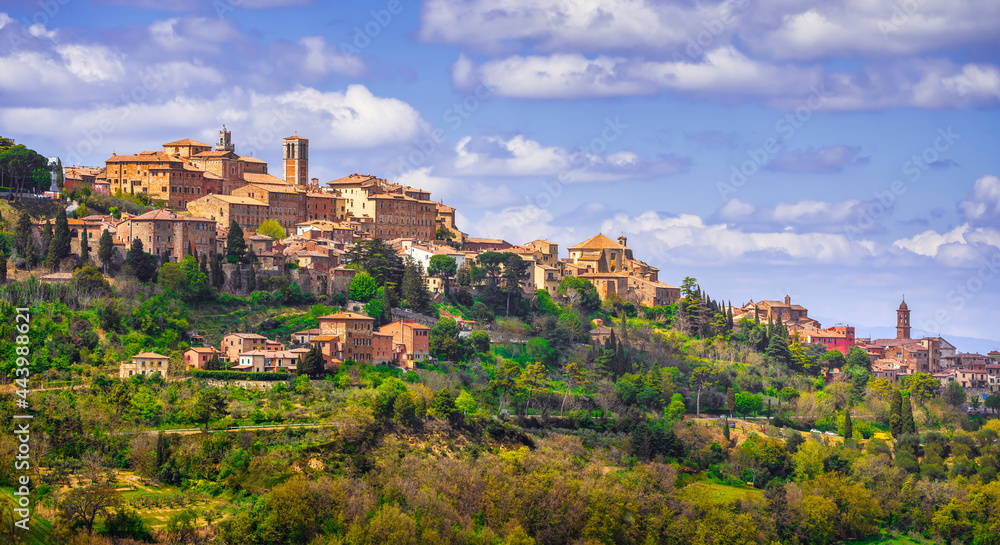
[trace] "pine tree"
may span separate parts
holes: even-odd
[[[401,286],[402,296],[408,303],[410,308],[416,312],[426,314],[433,312],[430,295],[424,282],[423,273],[421,265],[411,259],[407,259],[406,262]]]
[[[853,427],[851,419],[850,411],[850,407],[849,405],[845,411],[844,436],[845,439],[849,439],[853,438]]]
[[[892,395],[890,405],[889,425],[891,434],[895,437],[901,436],[902,432],[902,427],[903,420],[902,411],[902,397],[899,390],[894,389]]]
[[[727,389],[727,409],[731,415],[733,413],[735,405],[735,390],[731,387]]]
[[[0,254],[0,284],[6,283],[8,270],[7,257]]]
[[[728,418],[724,418],[723,421],[723,435],[727,442],[730,441],[730,431],[729,427]]]
[[[89,259],[89,250],[88,232],[87,227],[88,226],[84,225],[81,236],[80,245],[80,253],[81,265],[85,264]]]
[[[98,252],[98,256],[101,261],[105,273],[107,273],[107,267],[111,260],[113,254],[114,248],[109,230],[103,230],[100,238]]]

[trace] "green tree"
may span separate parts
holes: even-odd
[[[665,410],[665,417],[668,422],[674,422],[682,420],[685,411],[685,407],[683,397],[680,393],[674,393],[671,397],[671,402]]]
[[[735,409],[741,414],[745,415],[758,414],[763,408],[763,400],[761,396],[742,391],[735,394]]]
[[[435,393],[427,409],[427,415],[445,419],[450,419],[456,411],[455,398],[447,388],[442,388]]]
[[[788,367],[792,362],[792,355],[789,349],[787,340],[779,335],[772,335],[769,341],[765,354],[769,361]]]
[[[994,394],[989,395],[985,401],[984,404],[986,408],[991,409],[996,413],[1000,408],[1000,395]]]
[[[212,286],[220,290],[223,286],[225,281],[224,272],[222,269],[222,258],[221,254],[216,254],[212,253],[209,258],[210,264],[210,277]]]
[[[592,314],[600,309],[601,303],[599,295],[595,287],[589,280],[577,277],[567,276],[561,280],[557,291],[564,296],[569,297],[571,293],[576,293],[577,306],[588,315]]]
[[[563,399],[560,410],[560,417],[564,414],[565,404],[570,395],[573,388],[580,388],[589,382],[589,374],[586,369],[574,362],[569,362],[562,369],[563,380],[566,386]]]
[[[8,266],[8,261],[6,256],[0,255],[0,284],[4,284],[7,280]]]
[[[401,296],[411,310],[423,314],[433,314],[433,309],[430,294],[424,281],[422,268],[420,264],[408,257],[405,259],[405,268],[402,280],[401,289]]]
[[[102,269],[106,274],[114,251],[114,247],[110,232],[111,231],[105,229],[101,233],[98,250],[98,257],[101,261]]]
[[[111,486],[104,484],[85,487],[80,487],[69,490],[62,499],[59,505],[62,518],[70,522],[72,527],[83,527],[87,529],[88,535],[92,533],[93,527],[98,516],[108,516],[112,509],[121,505],[122,501],[121,495]]]
[[[184,255],[179,263],[165,263],[160,269],[158,276],[158,283],[166,290],[174,294],[183,300],[190,302],[203,300],[209,297],[209,280],[205,274],[201,272],[195,259],[190,255]]]
[[[820,357],[820,362],[828,371],[832,371],[834,369],[844,369],[847,362],[847,360],[839,350],[829,350]]]
[[[227,254],[226,260],[230,263],[239,263],[243,261],[247,246],[244,237],[244,232],[236,221],[231,221],[226,243]]]
[[[499,402],[498,411],[503,411],[505,402],[518,390],[518,380],[521,370],[516,361],[499,358],[500,360],[496,366],[493,379],[489,383],[490,390],[496,392]]]
[[[436,231],[435,239],[449,241],[453,240],[455,236],[453,232],[445,227],[439,227]]]
[[[69,256],[71,249],[71,237],[65,208],[60,207],[56,215],[52,241],[56,254],[56,259],[61,260]]]
[[[521,374],[519,378],[522,387],[529,393],[525,405],[525,413],[527,414],[530,404],[532,394],[541,390],[545,385],[545,379],[548,373],[544,366],[539,360],[528,365]]]
[[[283,240],[286,236],[286,233],[284,229],[276,220],[268,219],[261,223],[257,230],[257,234],[267,235],[277,241]]]
[[[47,260],[50,253],[50,249],[53,236],[53,222],[46,220],[43,227],[41,237],[41,251],[40,253],[41,257]]]
[[[377,295],[378,286],[374,279],[367,273],[362,271],[355,274],[350,284],[349,295],[351,299],[364,303],[366,303]]]
[[[226,400],[222,395],[217,388],[208,388],[200,391],[197,395],[190,409],[190,416],[193,421],[203,423],[206,430],[210,419],[214,416],[217,417],[225,416],[227,403]]]
[[[0,151],[0,171],[3,171],[3,178],[12,193],[35,192],[39,190],[47,190],[51,182],[49,161],[46,157],[23,145],[18,144],[6,148]]]
[[[305,355],[302,359],[297,362],[296,371],[299,375],[304,375],[315,378],[323,374],[324,368],[324,360],[322,352],[318,345],[314,345]]]
[[[476,352],[481,354],[485,354],[489,353],[491,341],[488,332],[481,330],[477,330],[470,333],[469,339]]]
[[[731,417],[735,409],[736,402],[735,399],[735,389],[731,388],[727,388],[726,401],[727,405],[726,405]]]
[[[845,439],[849,439],[853,438],[853,425],[851,420],[850,409],[850,405],[845,409],[844,426],[843,436]]]
[[[696,368],[692,371],[690,381],[691,385],[696,391],[696,413],[698,418],[700,418],[700,399],[702,391],[705,387],[711,387],[714,383],[717,377],[716,369],[706,366]]]
[[[889,422],[890,432],[894,438],[898,438],[902,434],[903,425],[902,406],[903,402],[901,392],[897,389],[893,389],[890,402],[890,407]]]
[[[916,434],[917,431],[912,409],[912,404],[909,396],[902,399],[902,428],[901,430],[903,434]]]
[[[937,395],[941,386],[940,381],[927,373],[916,373],[906,378],[905,389],[916,403],[922,404],[924,400]]]
[[[89,247],[88,233],[87,226],[85,225],[83,226],[80,242],[80,252],[81,264],[85,264],[89,259],[90,248]]]
[[[137,278],[141,282],[148,282],[156,275],[156,258],[144,251],[142,241],[136,237],[131,242],[130,248],[126,254],[125,263],[126,271]]]
[[[967,398],[965,390],[959,382],[955,381],[950,381],[944,389],[943,398],[945,402],[952,406],[957,407],[965,403]]]
[[[33,246],[32,239],[32,233],[33,227],[30,216],[27,211],[22,211],[19,215],[14,234],[15,247],[19,256],[26,256],[30,244]]]
[[[858,346],[853,346],[848,352],[846,358],[846,363],[851,366],[859,367],[864,369],[870,373],[872,369],[871,364],[871,359],[867,352]]]
[[[450,280],[456,274],[457,268],[456,260],[452,257],[447,255],[436,254],[431,257],[427,271],[427,275],[441,278],[444,290],[444,297],[447,298],[450,292]]]
[[[252,293],[257,290],[256,265],[256,255],[251,247],[246,254],[248,258],[249,266],[247,286],[248,293]]]
[[[474,413],[478,407],[478,404],[472,395],[466,390],[463,390],[456,399],[455,404],[458,409],[462,411],[463,415],[466,415],[470,413]]]

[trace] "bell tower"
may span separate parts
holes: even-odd
[[[296,135],[284,138],[283,141],[283,170],[285,182],[294,186],[304,188],[308,185],[309,181],[308,168],[308,139]]]
[[[219,133],[219,140],[215,147],[215,151],[221,151],[234,152],[234,146],[231,141],[231,132],[225,129],[227,128],[223,124],[223,129]]]
[[[911,327],[910,324],[910,311],[907,306],[904,299],[897,311],[897,339],[911,339],[910,332]]]

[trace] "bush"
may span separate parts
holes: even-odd
[[[282,381],[287,380],[289,375],[286,373],[266,373],[231,371],[219,371],[191,370],[191,376],[195,378],[201,378],[219,380],[240,380],[263,381]]]

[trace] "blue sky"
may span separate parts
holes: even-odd
[[[311,139],[311,175],[325,181],[358,171],[425,188],[460,211],[460,227],[474,236],[499,237],[517,243],[545,237],[567,247],[596,233],[625,234],[637,256],[661,268],[661,280],[674,284],[694,275],[713,297],[741,302],[790,296],[817,315],[860,326],[888,326],[904,293],[917,326],[936,333],[1000,340],[1000,184],[998,102],[1000,98],[1000,4],[989,1],[752,0],[655,2],[643,0],[447,0],[323,3],[301,0],[136,1],[14,0],[0,6],[0,133],[71,164],[102,165],[112,152],[132,153],[188,136],[212,144],[223,122],[232,131],[238,152],[266,159],[278,171],[281,138],[295,133]]]

